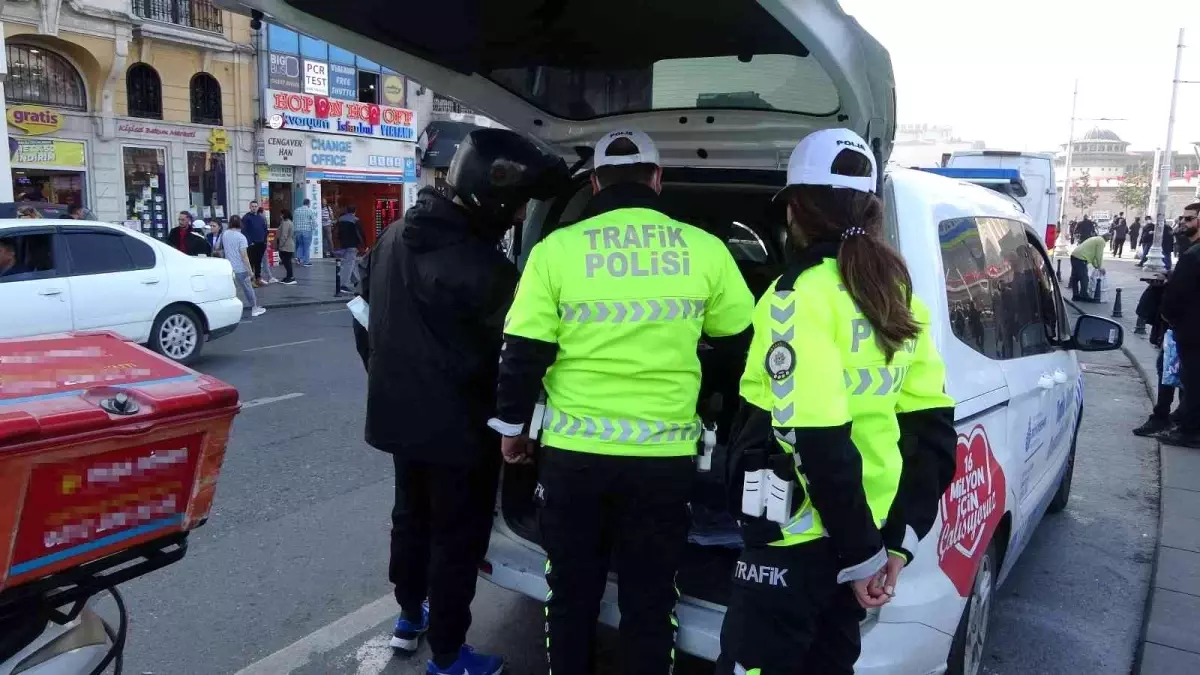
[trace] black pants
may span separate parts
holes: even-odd
[[[286,272],[285,281],[290,281],[294,279],[293,268],[293,259],[294,253],[285,251],[280,251],[279,253],[281,262]]]
[[[848,584],[837,584],[836,578],[840,565],[827,539],[784,547],[756,547],[745,550],[735,566],[732,591],[721,633],[721,653],[715,675],[730,675],[738,664],[746,670],[761,669],[761,675],[851,675],[861,650],[860,621],[866,616]]]
[[[395,598],[407,616],[420,616],[422,602],[428,597],[430,605],[429,643],[434,655],[457,654],[464,642],[471,620],[470,606],[475,594],[478,566],[486,554],[499,472],[500,456],[497,442],[494,452],[481,453],[485,460],[478,465],[469,467],[436,464],[393,457],[396,473],[395,504],[392,513],[391,553],[388,578],[395,586]]]
[[[252,243],[247,246],[247,254],[249,258],[253,273],[253,279],[256,280],[260,278],[262,273],[262,260],[266,247],[265,241],[258,243]]]
[[[538,495],[541,507],[539,514],[542,542],[548,554],[547,581],[551,591],[546,603],[547,645],[551,672],[578,675],[594,672],[594,642],[597,618],[611,559],[615,558],[619,583],[620,637],[623,674],[665,675],[671,670],[676,629],[674,610],[679,595],[673,581],[685,549],[688,526],[687,503],[696,468],[691,456],[663,458],[610,456],[546,448],[540,462]]]
[[[1089,267],[1087,261],[1079,258],[1070,257],[1071,271],[1070,284],[1073,295],[1073,299],[1088,298],[1090,297],[1088,278]]]
[[[1200,435],[1200,410],[1197,406],[1197,401],[1200,397],[1195,393],[1200,391],[1200,345],[1178,345],[1180,361],[1180,382],[1181,386],[1180,407],[1177,413],[1178,423],[1180,432],[1193,435]]]
[[[1122,257],[1126,239],[1116,239],[1113,243],[1113,253],[1118,257]]]

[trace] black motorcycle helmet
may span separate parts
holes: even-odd
[[[569,174],[565,162],[547,147],[510,130],[485,128],[472,131],[461,142],[452,160],[445,179],[450,197],[458,197],[466,209],[482,220],[504,231],[511,226],[513,218],[521,206],[531,199],[544,199],[554,196],[569,183]]]

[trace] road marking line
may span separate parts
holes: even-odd
[[[298,392],[294,392],[283,395],[253,399],[242,403],[242,409],[250,408],[272,403],[301,397],[306,394]]]
[[[280,675],[291,672],[304,666],[316,655],[323,654],[339,647],[353,638],[395,616],[399,611],[393,594],[388,594],[317,630],[276,652],[238,671],[234,675]]]
[[[326,338],[316,338],[313,339],[291,342],[245,349],[241,350],[244,352],[252,352],[283,347],[292,346],[316,342],[322,341]]]
[[[349,311],[347,307],[343,307],[336,309],[317,312],[316,314],[321,315],[336,313],[344,311]]]

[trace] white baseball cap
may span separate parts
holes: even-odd
[[[875,158],[864,140],[853,131],[843,128],[831,128],[817,131],[805,137],[795,148],[790,155],[787,172],[787,186],[803,185],[826,186],[875,193],[877,186],[877,166]],[[845,150],[860,153],[869,160],[871,169],[869,176],[851,176],[835,173],[833,169],[834,160]]]
[[[646,164],[659,165],[660,160],[658,150],[648,135],[638,130],[624,129],[626,130],[615,130],[604,135],[597,143],[593,160],[593,168],[599,168],[605,166],[619,166],[637,164]],[[612,143],[620,139],[626,139],[634,145],[636,152],[632,154],[609,154],[609,149]]]

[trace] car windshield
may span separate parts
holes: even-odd
[[[838,91],[830,77],[814,58],[786,54],[766,54],[751,56],[714,56],[664,59],[639,67],[617,69],[600,67],[534,66],[498,69],[490,72],[488,77],[525,100],[558,117],[581,120],[612,115],[660,110],[697,108],[775,110],[821,116],[833,114],[839,109]]]

